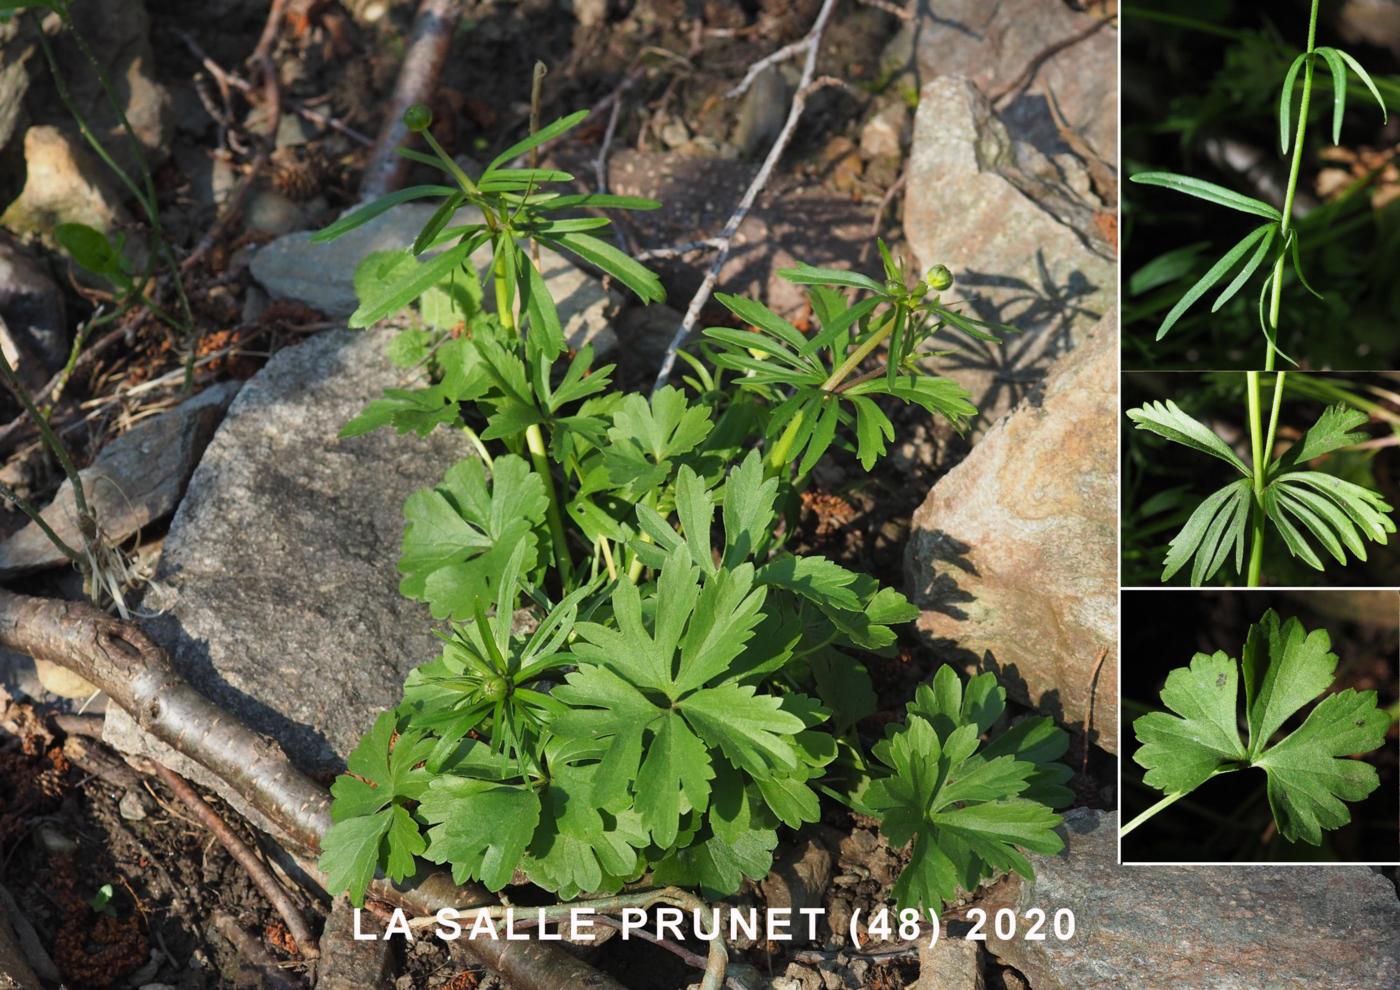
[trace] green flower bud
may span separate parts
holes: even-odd
[[[954,281],[953,275],[947,267],[941,264],[931,267],[924,277],[923,281],[926,286],[934,291],[940,292],[946,290],[952,286]]]
[[[511,693],[511,686],[504,676],[497,675],[486,680],[482,687],[482,694],[485,699],[494,702],[500,701],[508,697]]]
[[[425,131],[431,126],[433,119],[432,111],[424,104],[414,104],[404,112],[403,121],[410,131],[417,133]]]
[[[905,287],[903,283],[896,279],[888,279],[885,284],[886,292],[891,295],[901,295],[905,293]]]

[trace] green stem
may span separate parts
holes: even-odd
[[[1265,469],[1272,460],[1272,455],[1274,448],[1282,398],[1285,390],[1285,378],[1287,373],[1283,371],[1276,372],[1274,384],[1274,392],[1269,423],[1263,450],[1266,460]]]
[[[526,442],[534,469],[542,479],[547,497],[546,517],[553,544],[555,560],[560,572],[562,585],[567,591],[572,579],[573,565],[569,550],[556,488],[545,442],[539,424],[531,424],[525,431]]]
[[[805,409],[801,409],[791,420],[770,453],[769,460],[769,467],[772,474],[777,474],[785,467],[799,431],[805,418]]]
[[[1264,370],[1274,370],[1276,353],[1275,342],[1278,336],[1287,239],[1291,229],[1292,217],[1305,143],[1314,77],[1314,60],[1311,56],[1316,48],[1316,30],[1320,0],[1313,0],[1309,25],[1307,53],[1309,57],[1305,61],[1303,89],[1293,147],[1289,178],[1280,223],[1280,251],[1275,263],[1272,279],[1269,319],[1272,339],[1267,342]]]
[[[1119,834],[1121,840],[1142,824],[1170,805],[1187,796],[1191,791],[1183,791],[1170,794],[1150,807],[1126,824],[1120,827]],[[1239,765],[1218,766],[1202,784],[1215,777],[1241,769]]]
[[[1253,517],[1254,521],[1251,551],[1246,585],[1252,587],[1259,583],[1262,565],[1262,554],[1265,528],[1264,499],[1264,478],[1267,466],[1264,462],[1263,434],[1260,399],[1259,372],[1249,370],[1246,374],[1247,390],[1247,402],[1252,458],[1252,480],[1255,503]]]
[[[547,497],[546,518],[551,537],[556,565],[559,570],[563,587],[567,589],[572,579],[573,563],[568,547],[558,493],[554,481],[546,444],[539,424],[533,424],[525,429],[525,439],[534,469],[542,480]],[[493,279],[496,292],[498,315],[506,329],[513,330],[516,325],[510,302],[509,286],[504,265],[498,257],[493,267]]]
[[[1167,796],[1150,807],[1126,824],[1120,827],[1119,834],[1121,840],[1142,824],[1167,807],[1184,797],[1191,792],[1178,792]]]
[[[503,256],[498,254],[493,263],[493,279],[495,291],[497,314],[506,330],[516,330],[516,324],[512,302],[509,282]]]
[[[894,308],[878,329],[852,351],[820,387],[825,392],[834,392],[839,390],[843,383],[859,366],[893,331],[897,323],[898,309]],[[788,463],[792,453],[792,449],[805,421],[805,410],[800,410],[789,423],[770,453],[768,463],[770,474],[779,473]]]
[[[833,391],[839,387],[846,377],[850,375],[870,353],[892,333],[897,322],[898,308],[893,308],[883,324],[868,338],[853,350],[843,362],[821,386],[823,391]]]
[[[142,181],[140,187],[112,157],[79,110],[72,98],[46,35],[40,27],[38,36],[60,100],[73,118],[86,142],[140,204],[150,226],[157,253],[169,269],[182,315],[180,320],[151,306],[157,316],[186,335],[188,351],[185,372],[185,389],[192,385],[196,346],[194,318],[183,283],[178,262],[166,238],[160,217],[155,183],[141,143],[124,111],[108,76],[87,41],[77,29],[65,4],[59,11],[61,19],[91,69],[128,140]]]

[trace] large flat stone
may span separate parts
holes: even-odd
[[[1353,990],[1400,986],[1400,903],[1390,880],[1366,866],[1121,867],[1117,865],[1117,815],[1076,808],[1065,816],[1066,849],[1056,857],[1032,856],[1035,882],[1013,881],[1015,906],[1021,913],[1038,906],[1051,918],[1058,909],[1074,911],[1075,936],[1063,942],[1052,935],[1043,941],[987,939],[987,949],[1023,973],[1036,990],[1118,990],[1122,988],[1189,988],[1193,990]]]
[[[1029,399],[990,429],[967,457],[939,481],[914,516],[905,560],[910,596],[923,609],[917,626],[941,657],[962,660],[967,667],[994,670],[1011,693],[1072,727],[1088,731],[1094,743],[1117,753],[1117,574],[1116,570],[1117,468],[1117,320],[1107,319],[1059,364],[1040,397]]]
[[[120,542],[174,511],[207,443],[241,383],[227,382],[215,385],[170,410],[138,424],[106,445],[90,466],[79,473],[88,503],[108,540]],[[0,579],[62,564],[68,560],[31,520],[0,545]],[[71,547],[81,550],[83,542],[72,484],[65,480],[52,500],[40,514],[60,538]]]
[[[426,608],[400,597],[395,565],[402,531],[402,503],[413,490],[437,483],[448,466],[468,451],[455,432],[440,429],[425,439],[382,431],[351,439],[338,439],[338,429],[386,386],[403,385],[407,376],[384,358],[382,334],[331,331],[279,352],[244,386],[206,452],[171,525],[156,580],[175,596],[167,612],[144,625],[169,653],[177,670],[210,699],[281,746],[296,765],[311,773],[335,771],[379,712],[397,703],[406,672],[438,653]],[[118,746],[133,753],[158,752],[127,718],[109,717],[108,730]],[[184,761],[171,766],[205,780]]]

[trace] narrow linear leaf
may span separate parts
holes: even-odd
[[[1161,172],[1146,172],[1131,176],[1130,181],[1140,184],[1162,187],[1211,202],[1237,211],[1260,216],[1275,221],[1281,219],[1280,210],[1260,200],[1240,194],[1220,185],[1180,174]]]
[[[1211,267],[1204,276],[1187,291],[1167,315],[1157,332],[1155,340],[1161,340],[1181,318],[1191,306],[1224,277],[1255,244],[1266,237],[1274,228],[1273,224],[1265,224],[1255,229],[1235,245]]]
[[[1310,56],[1306,52],[1301,54],[1294,60],[1286,74],[1281,95],[1279,111],[1281,148],[1284,155],[1288,154],[1291,142],[1291,118],[1293,99],[1296,86],[1297,77],[1305,62]]]

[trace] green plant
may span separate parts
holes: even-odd
[[[818,820],[821,794],[884,818],[894,842],[916,841],[916,860],[896,893],[904,904],[937,910],[956,891],[1003,869],[1030,870],[1019,849],[1059,849],[1051,805],[1067,803],[1066,734],[1044,717],[1012,723],[979,749],[981,734],[1004,724],[1003,694],[989,674],[962,685],[945,666],[869,762],[857,723],[876,708],[866,658],[893,652],[898,626],[917,613],[902,594],[826,558],[793,552],[791,517],[814,466],[836,448],[873,467],[895,433],[882,402],[914,402],[959,424],[976,411],[958,385],[924,370],[933,337],[948,328],[985,338],[992,329],[943,301],[953,276],[938,266],[917,282],[885,251],[883,279],[802,265],[783,275],[807,289],[817,326],[806,335],[755,300],[718,296],[747,329],[712,327],[685,360],[686,377],[647,396],[619,391],[587,347],[569,351],[529,249],[541,245],[569,252],[618,279],[645,301],[661,298],[660,282],[641,265],[589,234],[607,219],[568,213],[598,207],[649,208],[651,201],[547,191],[567,174],[510,163],[583,120],[569,115],[497,156],[477,179],[461,173],[415,111],[411,118],[434,154],[404,153],[450,174],[456,185],[412,188],[356,211],[317,236],[327,240],[411,198],[436,198],[440,204],[411,249],[367,258],[357,276],[359,326],[416,306],[390,348],[396,359],[429,368],[429,385],[390,392],[344,428],[350,434],[385,426],[421,434],[442,426],[464,431],[478,451],[406,502],[400,590],[448,622],[441,655],[409,675],[402,702],[365,736],[338,782],[322,860],[333,886],[359,900],[377,869],[402,880],[422,857],[493,890],[526,879],[565,898],[618,890],[641,877],[722,897],[769,870],[780,829]],[[494,313],[482,304],[479,269],[491,281]]]
[[[1288,375],[1277,372],[1267,432],[1263,427],[1257,372],[1246,372],[1247,412],[1252,458],[1247,464],[1222,438],[1170,400],[1148,403],[1127,413],[1137,428],[1222,460],[1240,475],[1199,502],[1169,546],[1160,580],[1167,581],[1191,562],[1190,582],[1194,587],[1212,579],[1233,555],[1235,571],[1252,587],[1260,582],[1266,533],[1272,528],[1280,536],[1289,554],[1318,570],[1324,570],[1322,551],[1344,565],[1348,554],[1366,561],[1366,541],[1384,545],[1396,528],[1389,506],[1377,492],[1308,466],[1312,461],[1370,438],[1354,429],[1370,419],[1366,413],[1342,403],[1330,406],[1298,440],[1277,457],[1272,454]],[[1244,554],[1249,542],[1248,569]]]
[[[1265,339],[1264,370],[1273,371],[1278,351],[1276,347],[1286,263],[1291,258],[1294,273],[1302,287],[1321,298],[1308,282],[1302,271],[1298,234],[1294,224],[1293,212],[1312,103],[1315,67],[1319,61],[1327,66],[1332,80],[1333,96],[1332,142],[1339,143],[1348,92],[1347,79],[1348,69],[1358,77],[1388,117],[1385,101],[1368,73],[1350,54],[1331,47],[1316,47],[1316,34],[1319,0],[1313,0],[1309,22],[1307,49],[1294,59],[1285,75],[1278,105],[1280,145],[1285,156],[1292,152],[1283,209],[1196,177],[1166,172],[1140,172],[1129,177],[1135,183],[1167,188],[1238,212],[1265,219],[1223,256],[1179,300],[1162,321],[1155,337],[1160,341],[1189,309],[1232,271],[1237,273],[1216,298],[1211,311],[1219,311],[1268,261],[1270,273],[1260,290],[1259,323]],[[1302,77],[1301,94],[1297,96],[1297,121],[1292,121],[1300,73]]]
[[[1170,671],[1160,696],[1171,713],[1151,712],[1132,723],[1140,746],[1133,759],[1146,769],[1145,783],[1167,795],[1120,829],[1121,837],[1216,776],[1250,768],[1263,769],[1267,778],[1267,795],[1279,833],[1287,840],[1320,845],[1323,831],[1340,828],[1352,819],[1345,803],[1362,800],[1379,786],[1379,774],[1367,762],[1346,758],[1381,747],[1392,719],[1376,705],[1376,692],[1347,689],[1324,696],[1332,682],[1338,661],[1325,630],[1306,631],[1296,618],[1283,621],[1270,609],[1250,629],[1239,662],[1222,652],[1195,655],[1189,666]],[[1321,697],[1299,726],[1276,742],[1274,738],[1291,716]],[[1244,688],[1246,736],[1240,734],[1238,699],[1241,682]]]

